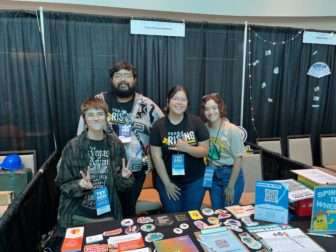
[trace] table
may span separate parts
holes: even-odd
[[[184,235],[189,235],[189,236],[200,251],[204,251],[196,239],[194,233],[195,232],[200,231],[194,226],[193,222],[187,213],[177,213],[175,214],[166,214],[175,222],[170,226],[156,226],[156,230],[152,232],[160,232],[164,234],[164,239]],[[94,223],[85,225],[84,241],[85,243],[85,237],[94,235],[102,233],[105,231],[115,229],[121,227],[120,222],[116,221],[111,222],[106,222]],[[308,236],[311,238],[327,251],[335,251],[336,245],[336,238],[323,237],[315,236]],[[183,234],[178,235],[173,233],[173,229],[178,226],[182,223],[177,221],[174,216],[177,214],[184,214],[188,217],[188,221],[182,221],[189,224],[189,229],[183,231]],[[299,227],[306,233],[310,224],[310,220],[306,218],[302,218],[291,221],[289,224],[294,227]],[[149,243],[145,242],[145,246],[149,247],[153,249],[153,243]],[[165,214],[160,214],[150,216],[154,219],[159,216],[167,215]],[[148,233],[140,230],[144,238]],[[133,218],[133,220],[136,225],[141,226],[142,224],[136,223],[136,218]],[[107,238],[105,238],[104,242],[107,242]],[[252,251],[257,251],[255,250],[249,250]]]

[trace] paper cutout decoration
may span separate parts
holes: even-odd
[[[314,55],[318,54],[318,50],[316,50],[313,52],[313,56]]]
[[[270,56],[272,54],[271,50],[266,50],[265,52],[265,56]]]
[[[331,73],[329,66],[325,63],[323,62],[317,62],[310,66],[310,67],[308,71],[307,75],[317,78],[321,78],[330,75]]]
[[[248,134],[245,128],[241,126],[238,126],[238,128],[240,129],[240,133],[243,141],[244,143],[247,139]]]
[[[273,103],[273,99],[272,98],[268,98],[267,100],[269,103]]]
[[[279,74],[279,67],[275,67],[273,70],[274,75],[275,74]]]
[[[267,86],[266,82],[263,82],[261,86],[263,88],[265,88]]]
[[[318,104],[314,104],[313,103],[312,108],[319,108],[321,106]]]
[[[315,87],[314,88],[314,92],[317,92],[321,89],[317,86]]]
[[[320,97],[318,96],[314,96],[313,99],[313,101],[319,101],[320,99]]]
[[[261,62],[259,60],[255,60],[252,64],[254,66],[255,66]]]

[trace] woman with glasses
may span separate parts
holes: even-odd
[[[154,125],[151,131],[150,140],[152,158],[158,175],[156,185],[159,192],[161,201],[166,212],[174,212],[187,211],[193,209],[200,209],[205,191],[202,185],[204,170],[205,169],[203,159],[208,153],[208,144],[209,135],[207,129],[199,117],[189,114],[187,110],[189,102],[189,98],[187,90],[182,86],[174,86],[168,93],[167,99],[166,116],[158,120]]]
[[[226,108],[223,100],[218,94],[212,93],[202,97],[201,104],[201,117],[208,128],[210,136],[210,140],[208,157],[209,165],[206,170],[205,179],[208,179],[205,182],[210,189],[210,195],[212,204],[212,208],[217,209],[230,205],[239,204],[239,201],[244,188],[244,180],[241,168],[241,162],[244,149],[243,141],[238,127],[229,121],[227,118]],[[213,176],[209,178],[208,174],[213,174]]]

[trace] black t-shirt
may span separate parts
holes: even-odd
[[[118,125],[129,124],[131,124],[130,119],[128,115],[132,110],[134,101],[134,99],[124,103],[118,102],[116,96],[111,92],[107,92],[104,97],[105,101],[108,105],[111,114],[109,116],[108,121],[110,125],[108,126],[112,127],[117,134],[118,136],[119,130]]]
[[[103,140],[90,140],[88,148],[88,152],[87,154],[89,158],[89,162],[88,171],[90,174],[91,181],[93,188],[90,193],[85,196],[82,202],[80,211],[86,212],[90,216],[96,216],[96,205],[94,191],[96,189],[106,186],[107,181],[108,177],[108,170],[110,166],[110,155],[108,147],[106,143],[105,139]]]
[[[182,138],[192,145],[197,146],[199,142],[204,141],[209,139],[209,134],[207,129],[199,117],[185,113],[183,120],[177,125],[172,124],[167,117],[159,119],[153,126],[150,136],[150,145],[161,147],[164,162],[171,181],[177,184],[183,184],[192,182],[198,179],[204,175],[204,163],[203,158],[197,158],[185,153],[183,153],[185,157],[185,175],[172,176],[172,154],[181,154],[181,153],[168,148],[176,144],[177,139]]]

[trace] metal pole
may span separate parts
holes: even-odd
[[[244,36],[243,54],[242,69],[242,83],[241,100],[240,119],[240,126],[243,126],[244,110],[245,89],[245,83],[246,65],[246,61],[247,43],[247,37],[248,27],[248,23],[249,22],[245,21]]]

